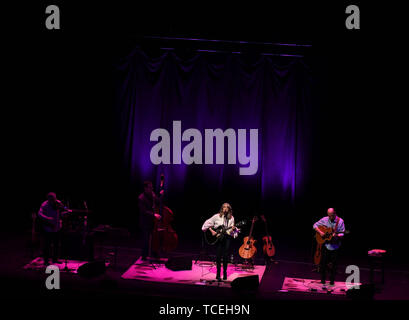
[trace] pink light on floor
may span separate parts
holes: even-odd
[[[139,258],[121,277],[124,279],[130,279],[156,282],[173,283],[185,284],[202,285],[206,282],[209,282],[216,279],[216,268],[215,264],[207,261],[198,261],[196,265],[192,260],[192,270],[171,271],[163,264],[156,264],[153,266],[148,263],[144,263]],[[231,281],[232,281],[238,277],[253,275],[258,275],[260,283],[265,271],[266,266],[257,265],[251,270],[241,268],[240,264],[237,266],[229,264],[227,271],[227,281],[223,282],[224,286],[230,286]]]

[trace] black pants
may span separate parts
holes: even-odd
[[[43,232],[43,241],[44,239],[43,248],[43,255],[44,263],[48,265],[49,258],[51,257],[54,263],[55,262],[56,262],[58,258],[58,253],[60,236],[59,232]]]
[[[328,250],[323,244],[320,266],[321,277],[321,281],[325,282],[327,270],[328,270],[330,283],[333,284],[335,279],[336,270],[337,264],[337,260],[338,250]]]
[[[221,266],[221,261],[223,257],[223,270],[225,275],[227,272],[228,260],[231,237],[227,235],[222,239],[222,240],[217,243],[216,252],[217,275],[218,276],[220,276]]]
[[[142,255],[141,253],[142,258],[146,258],[149,254],[150,236],[151,238],[152,230],[150,229],[142,228],[141,231],[142,249]]]

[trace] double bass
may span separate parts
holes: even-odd
[[[152,235],[152,250],[155,252],[165,252],[165,253],[173,251],[177,247],[178,243],[178,236],[176,232],[172,227],[172,223],[174,219],[174,214],[171,209],[163,205],[164,183],[164,175],[161,173],[160,193],[159,200],[159,205],[155,204],[154,211],[162,217],[159,220],[155,219],[154,224]]]

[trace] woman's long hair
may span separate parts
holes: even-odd
[[[230,220],[232,216],[233,211],[231,205],[228,203],[223,203],[219,211],[220,218],[222,215],[223,217],[223,208],[226,204],[228,208],[227,219],[229,219]]]

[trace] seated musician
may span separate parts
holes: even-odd
[[[330,286],[334,285],[337,264],[337,260],[338,250],[341,244],[341,240],[344,235],[345,229],[344,220],[338,217],[334,208],[329,208],[327,211],[327,216],[322,218],[313,225],[314,230],[322,236],[326,235],[317,227],[324,226],[328,228],[332,228],[333,232],[333,237],[330,241],[326,242],[322,249],[320,264],[321,283],[325,285],[327,266],[330,273]]]
[[[209,229],[213,235],[217,235],[215,229],[223,225],[227,228],[232,227],[229,231],[226,232],[227,235],[220,241],[218,241],[216,249],[216,256],[217,272],[216,279],[221,282],[220,272],[221,274],[221,260],[223,256],[223,280],[227,280],[227,276],[228,258],[229,251],[231,238],[237,238],[237,229],[234,225],[234,218],[232,214],[232,208],[229,203],[224,203],[221,207],[218,213],[217,213],[203,223],[202,229],[203,233]]]
[[[41,232],[43,236],[43,253],[44,265],[49,265],[49,260],[51,254],[52,263],[58,263],[58,255],[59,237],[61,226],[60,221],[62,212],[68,210],[61,201],[57,199],[55,192],[50,192],[47,196],[47,200],[42,203],[40,208],[38,212],[38,216],[41,222]]]

